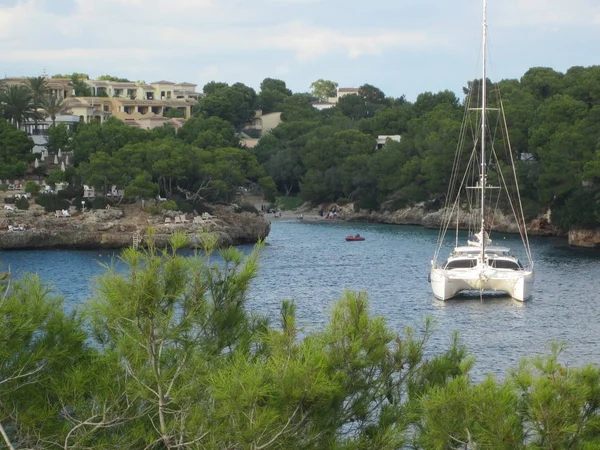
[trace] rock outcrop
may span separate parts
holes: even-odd
[[[600,248],[600,227],[585,229],[587,228],[577,228],[569,230],[568,237],[568,241],[569,245],[580,247],[593,248]]]
[[[38,209],[27,211],[4,211],[4,216],[0,218],[0,249],[56,248],[124,248],[132,245],[136,234],[140,237],[143,246],[145,235],[149,227],[153,227],[156,245],[165,246],[173,233],[178,231],[186,233],[190,248],[200,247],[200,233],[210,232],[216,235],[219,246],[253,243],[268,236],[270,229],[270,222],[261,215],[249,212],[235,212],[233,207],[217,205],[212,208],[214,218],[197,223],[192,220],[192,216],[188,214],[185,223],[165,223],[165,215],[151,215],[127,204],[123,209],[97,210],[80,213],[71,213],[70,217],[58,217],[54,214],[47,214]]]
[[[426,228],[439,228],[446,214],[446,210],[440,209],[427,208],[425,204],[421,204],[392,211],[370,211],[362,210],[355,212],[353,204],[340,205],[334,204],[326,204],[316,209],[307,205],[298,210],[310,215],[317,215],[317,209],[328,211],[335,207],[338,219],[350,221],[359,221],[390,224],[422,226]],[[528,224],[528,233],[532,235],[545,236],[551,236],[564,235],[561,231],[550,226],[546,220],[535,220]],[[516,224],[508,217],[497,211],[493,219],[494,223],[493,228],[499,232],[514,233],[519,232]],[[459,228],[468,229],[469,225],[469,219],[467,211],[461,211],[459,217]],[[454,217],[452,223],[456,223]]]

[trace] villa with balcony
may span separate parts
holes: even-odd
[[[46,90],[45,94],[49,97],[55,97],[62,100],[72,96],[73,94],[73,89],[68,78],[46,78]],[[8,77],[0,80],[0,89],[11,86],[22,85],[28,85],[28,77]]]
[[[102,80],[85,80],[85,82],[90,88],[93,96],[97,97],[126,98],[132,100],[182,100],[187,99],[198,100],[201,94],[196,91],[196,84],[186,82],[180,83],[175,83],[163,80],[154,82],[149,84],[142,82],[118,82]]]

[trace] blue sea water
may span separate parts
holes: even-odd
[[[479,377],[488,372],[502,376],[508,368],[514,367],[522,357],[547,353],[549,342],[560,341],[569,346],[561,358],[564,363],[579,366],[587,363],[600,364],[600,252],[576,250],[567,246],[565,239],[533,238],[531,242],[536,278],[533,298],[524,304],[500,295],[480,301],[479,295],[442,302],[432,296],[427,276],[437,240],[437,231],[416,227],[358,223],[302,223],[275,221],[261,257],[259,276],[252,285],[248,307],[277,321],[281,300],[294,299],[298,308],[298,324],[305,333],[322,328],[328,320],[332,304],[348,290],[368,292],[372,313],[385,317],[389,327],[401,332],[407,325],[421,331],[426,317],[433,318],[436,331],[430,343],[430,351],[439,351],[447,345],[453,331],[459,331],[462,340],[476,359],[475,374]],[[3,251],[0,260],[14,272],[35,272],[65,298],[67,309],[82,304],[92,295],[93,277],[106,271],[103,266],[117,256],[118,252],[46,250],[42,251]],[[513,248],[518,248],[517,236],[495,234],[494,238]],[[367,239],[361,242],[345,242],[345,235],[359,233]],[[241,246],[244,252],[249,253],[253,246]]]

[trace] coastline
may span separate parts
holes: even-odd
[[[202,248],[204,234],[209,233],[216,237],[218,247],[255,243],[269,235],[271,222],[261,215],[249,212],[236,212],[234,206],[211,205],[211,218],[198,220],[198,216],[172,211],[163,211],[159,214],[151,214],[138,205],[134,204],[103,210],[87,210],[83,212],[72,209],[65,215],[47,213],[38,205],[31,205],[29,210],[3,211],[0,216],[0,250],[19,249],[52,249],[59,248],[82,249],[114,249],[146,245],[148,234],[151,228],[154,242],[157,247],[166,247],[173,233],[180,232],[184,233],[188,239],[187,248]]]

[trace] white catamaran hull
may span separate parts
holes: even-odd
[[[478,268],[446,270],[441,268],[432,268],[430,277],[432,288],[435,297],[441,300],[446,300],[454,297],[458,294],[464,291],[489,291],[503,292],[509,295],[516,300],[521,301],[527,300],[532,296],[533,282],[534,280],[533,271],[525,270],[500,270],[488,267],[486,268]]]

